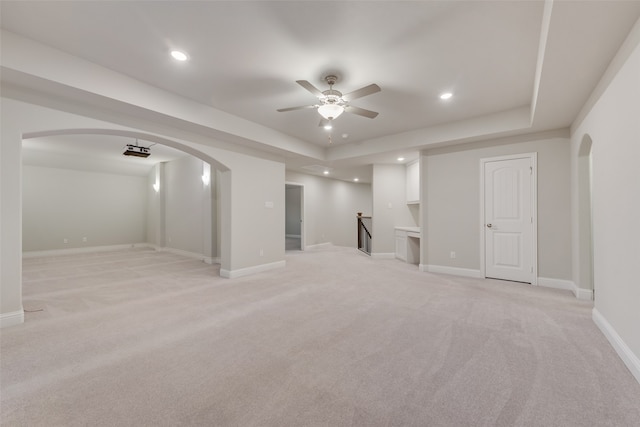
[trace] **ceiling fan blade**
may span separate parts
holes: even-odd
[[[279,109],[276,111],[280,112],[284,112],[296,110],[307,109],[313,108],[317,108],[317,105],[309,105],[305,106],[301,106],[293,107]]]
[[[369,85],[344,95],[342,97],[345,101],[349,101],[369,95],[381,91],[381,88],[376,84],[371,84]]]
[[[309,82],[305,80],[297,80],[296,82],[315,96],[321,99],[324,95],[322,92]]]
[[[362,116],[373,119],[374,118],[380,113],[353,106],[346,106],[345,109],[346,112]]]

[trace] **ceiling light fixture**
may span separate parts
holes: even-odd
[[[358,182],[359,180],[359,178],[354,178],[353,180],[354,182]]]
[[[324,127],[324,129],[329,130],[333,129],[332,128],[332,126],[329,122],[329,124],[325,124]]]
[[[177,50],[172,50],[171,53],[171,55],[175,60],[180,61],[186,61],[188,58],[187,54],[181,51]]]
[[[449,99],[451,98],[453,94],[449,92],[447,92],[440,95],[440,99],[445,100]]]
[[[399,157],[398,156],[397,161],[401,161],[400,162],[405,160],[405,158],[403,157]]]
[[[344,106],[329,103],[318,106],[318,113],[324,118],[328,120],[332,120],[340,116],[344,111]]]
[[[329,173],[328,169],[327,171],[326,169],[323,173],[324,175],[328,175]]]

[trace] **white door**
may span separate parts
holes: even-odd
[[[535,168],[534,155],[521,158],[511,158],[484,162],[484,231],[485,253],[485,277],[532,283],[536,283],[535,252],[536,245],[534,232],[535,212]]]

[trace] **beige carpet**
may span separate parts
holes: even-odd
[[[1,423],[7,426],[515,426],[640,426],[640,387],[591,320],[591,304],[577,300],[567,292],[508,282],[450,277],[418,272],[416,267],[393,260],[373,260],[353,249],[330,247],[312,251],[287,253],[287,268],[233,280],[217,278],[217,267],[166,253],[141,250],[24,260],[25,309],[38,311],[26,313],[26,324],[1,330]]]

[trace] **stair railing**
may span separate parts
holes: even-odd
[[[358,243],[357,248],[366,254],[371,255],[371,249],[372,235],[370,230],[372,229],[372,218],[358,214],[357,219],[358,239]]]

